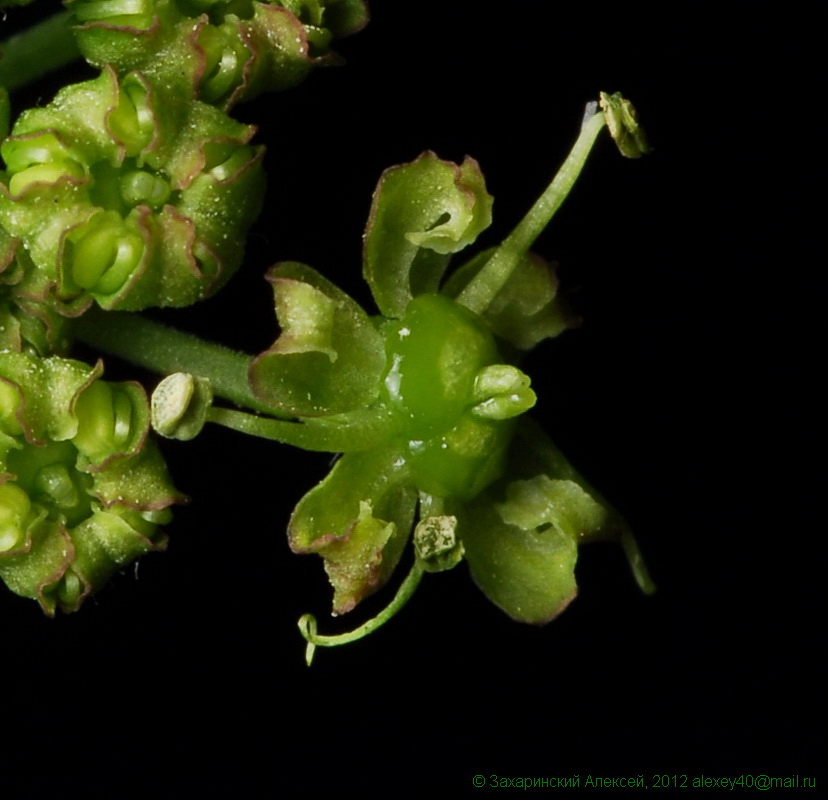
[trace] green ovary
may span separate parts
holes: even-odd
[[[389,368],[384,380],[389,405],[397,412],[411,470],[418,489],[433,495],[471,498],[497,477],[503,453],[511,431],[509,422],[478,419],[470,411],[477,401],[474,394],[475,378],[481,369],[501,360],[492,336],[478,318],[448,298],[438,295],[422,295],[412,300],[403,319],[388,326],[386,338]]]

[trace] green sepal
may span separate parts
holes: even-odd
[[[377,398],[386,359],[383,338],[364,311],[348,296],[310,267],[296,263],[284,263],[272,269],[267,276],[273,287],[277,314],[282,330],[281,336],[270,349],[255,359],[250,370],[250,380],[254,393],[263,401],[292,415],[313,417],[348,412],[368,405]]]
[[[288,530],[291,549],[298,553],[319,553],[325,560],[325,566],[334,589],[333,610],[337,615],[351,610],[362,599],[385,583],[399,560],[410,531],[418,495],[408,483],[405,461],[395,450],[386,448],[344,455],[335,465],[326,479],[304,496],[293,513]]]
[[[533,253],[528,253],[520,261],[502,288],[480,315],[495,334],[521,350],[529,350],[544,339],[555,337],[568,328],[577,325],[579,320],[568,308],[558,294],[558,281],[554,266]],[[496,247],[481,252],[453,272],[441,291],[452,298],[457,296],[496,252]]]
[[[387,317],[401,317],[413,296],[436,292],[451,254],[471,244],[491,222],[492,197],[486,192],[483,176],[476,161],[467,157],[461,166],[439,159],[433,152],[425,152],[413,162],[388,169],[382,175],[374,193],[363,249],[363,272],[381,312]]]

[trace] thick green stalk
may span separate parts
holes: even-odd
[[[579,175],[598,135],[606,123],[604,114],[599,112],[594,114],[584,122],[580,135],[564,163],[549,186],[517,226],[496,250],[493,255],[459,295],[457,301],[479,315],[487,308],[549,222],[571,190]]]
[[[186,372],[210,381],[214,394],[249,409],[273,414],[279,412],[255,398],[248,384],[248,371],[252,357],[203,340],[152,321],[136,313],[103,311],[93,308],[78,320],[75,332],[78,339],[104,352],[118,357],[162,375],[178,372]]]
[[[0,60],[0,85],[10,90],[16,89],[40,78],[70,63],[81,56],[74,35],[67,25],[71,12],[63,11],[42,21],[22,32],[11,37],[0,45],[2,56]]]

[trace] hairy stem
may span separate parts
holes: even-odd
[[[78,339],[104,352],[163,375],[179,372],[187,372],[210,381],[214,394],[251,410],[279,414],[276,410],[256,398],[248,385],[248,371],[252,357],[157,323],[135,313],[104,311],[94,308],[77,320],[75,332]]]
[[[10,90],[16,89],[40,78],[70,63],[81,56],[73,34],[67,24],[71,12],[65,11],[56,14],[13,36],[0,44],[2,55],[0,62],[0,84]]]
[[[570,153],[551,183],[522,220],[497,249],[492,256],[458,296],[457,301],[479,315],[487,308],[537,238],[547,225],[571,190],[583,167],[598,135],[606,123],[603,113],[594,113],[585,120],[578,138]],[[588,106],[588,114],[593,108]]]

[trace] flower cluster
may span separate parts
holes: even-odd
[[[111,385],[99,380],[101,370],[57,357],[68,353],[77,327],[72,323],[94,304],[105,310],[189,305],[216,292],[240,265],[247,231],[259,210],[263,193],[262,148],[249,144],[256,129],[233,120],[225,112],[240,100],[297,83],[313,65],[335,62],[329,41],[361,27],[367,19],[363,0],[289,0],[279,3],[197,0],[68,0],[80,50],[101,72],[95,79],[63,88],[47,106],[27,110],[18,118],[0,147],[5,169],[0,178],[0,576],[17,593],[37,598],[45,611],[72,610],[114,570],[144,551],[164,546],[158,526],[170,517],[168,506],[177,499],[158,451],[147,440],[150,409],[138,385]],[[8,134],[9,98],[0,86],[0,134]],[[61,20],[44,22],[47,37],[56,34]]]
[[[146,551],[162,548],[171,505],[181,500],[147,431],[186,441],[211,422],[313,450],[341,453],[327,478],[301,498],[288,524],[291,549],[321,555],[333,589],[333,613],[346,613],[389,580],[412,541],[413,565],[387,610],[349,635],[319,636],[312,616],[299,622],[310,647],[348,642],[379,626],[407,600],[424,573],[450,570],[465,559],[480,590],[514,619],[540,624],[559,614],[577,593],[574,572],[579,544],[609,537],[623,543],[642,589],[651,588],[632,536],[621,518],[576,472],[538,426],[524,416],[537,399],[520,362],[528,350],[572,324],[552,267],[529,250],[573,185],[599,132],[606,126],[624,155],[636,157],[648,149],[630,104],[617,94],[590,105],[573,151],[541,198],[503,243],[449,270],[451,258],[474,242],[491,222],[492,200],[477,162],[449,163],[430,153],[384,173],[375,193],[364,240],[363,273],[380,313],[373,316],[311,266],[283,262],[269,271],[281,334],[269,350],[252,359],[122,311],[189,305],[218,291],[241,264],[247,230],[258,212],[264,188],[261,148],[250,143],[256,130],[227,116],[237,102],[299,82],[313,66],[336,62],[331,40],[361,28],[367,17],[364,0],[65,0],[68,17],[86,60],[100,68],[97,78],[62,89],[49,104],[22,113],[0,146],[5,169],[0,175],[0,577],[16,593],[36,599],[47,614],[74,610],[115,571]],[[149,403],[139,384],[103,382],[101,362],[94,367],[65,358],[74,338],[167,375]],[[8,97],[0,86],[0,133],[8,132]],[[255,414],[213,405],[214,396],[237,403]],[[37,35],[51,37],[58,28],[49,20]]]
[[[49,105],[23,113],[0,149],[8,169],[8,183],[0,186],[0,223],[10,236],[22,242],[35,274],[25,280],[38,282],[41,295],[47,286],[68,315],[82,312],[93,300],[105,308],[138,309],[150,306],[182,306],[200,299],[216,291],[239,266],[246,230],[258,211],[263,185],[259,164],[262,151],[247,144],[254,130],[232,120],[221,111],[202,103],[173,104],[138,72],[119,78],[111,68],[105,68],[97,79],[64,88]]]
[[[195,97],[224,108],[267,91],[282,90],[301,81],[313,66],[337,63],[337,57],[330,49],[331,40],[358,30],[368,21],[364,0],[281,0],[272,3],[255,0],[97,0],[69,0],[82,52],[92,64],[109,64],[122,72],[138,70],[159,84],[172,83],[181,88],[181,96]]]
[[[44,359],[20,353],[0,352],[0,576],[14,593],[37,599],[46,614],[76,610],[85,598],[103,585],[112,573],[147,551],[165,548],[166,538],[158,527],[170,520],[169,506],[183,498],[172,487],[163,460],[147,436],[150,412],[143,388],[133,383],[112,384],[99,379],[103,368],[56,357]]]

